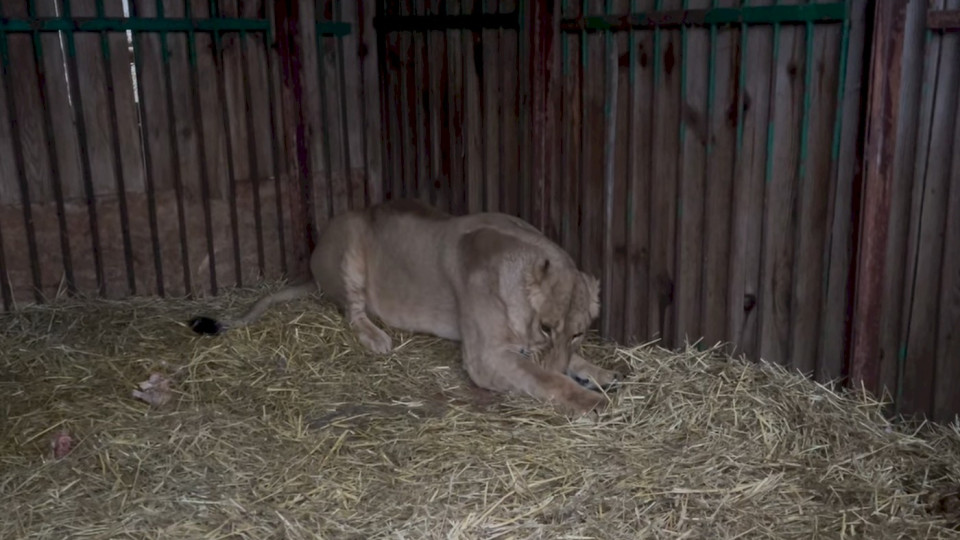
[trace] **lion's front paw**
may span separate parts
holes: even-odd
[[[623,376],[620,373],[593,366],[593,369],[570,373],[571,378],[585,388],[592,390],[599,390],[610,391],[615,390],[619,382],[623,380]]]
[[[561,405],[565,412],[574,416],[579,416],[604,409],[610,402],[606,396],[595,391],[578,388],[579,390],[568,395]]]
[[[385,333],[382,329],[378,328],[371,323],[359,326],[356,329],[358,338],[363,346],[372,352],[378,354],[386,354],[392,350],[392,340],[389,335]]]

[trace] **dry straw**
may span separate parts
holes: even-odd
[[[65,301],[0,317],[0,538],[611,538],[959,538],[956,488],[960,483],[960,426],[925,426],[918,433],[883,420],[880,404],[860,395],[841,395],[775,366],[729,359],[716,350],[671,352],[650,345],[626,350],[594,341],[586,351],[601,364],[629,369],[630,377],[601,418],[572,422],[526,398],[495,396],[472,387],[462,372],[457,345],[427,337],[392,332],[397,350],[382,358],[362,353],[332,306],[312,298],[272,309],[259,323],[223,337],[195,337],[184,323],[198,312],[217,315],[242,309],[261,291],[245,290],[206,300]],[[132,392],[155,371],[172,379],[173,399],[157,408],[133,397]],[[49,441],[65,430],[73,440],[72,452],[55,460]]]

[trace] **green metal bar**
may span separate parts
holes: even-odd
[[[0,31],[11,33],[38,32],[181,32],[267,32],[271,23],[266,19],[224,18],[203,18],[199,19],[179,18],[137,17],[125,18],[103,17],[30,17],[25,19],[0,18]],[[316,22],[316,32],[322,35],[342,37],[351,33],[353,26],[349,23],[332,21]]]
[[[701,214],[704,226],[708,226],[707,221],[707,207],[708,199],[707,194],[710,165],[710,159],[713,149],[712,135],[713,129],[713,111],[716,88],[715,76],[716,68],[717,24],[710,24],[709,35],[708,75],[707,98],[705,111],[706,133],[704,168],[701,188],[702,198]],[[700,235],[700,266],[701,270],[699,282],[700,298],[703,299],[705,286],[705,271],[707,259],[705,245],[705,235]],[[704,317],[706,310],[702,308],[699,315],[699,321],[701,333],[705,333],[705,324]],[[697,341],[697,350],[703,350],[706,346],[703,341]],[[712,0],[710,8],[716,8],[719,0]],[[701,305],[706,304],[701,299]]]
[[[159,239],[154,176],[152,155],[148,138],[144,135],[142,147],[144,164],[144,174],[148,211],[148,216],[153,254],[156,285],[156,294],[163,297],[165,293],[163,266],[163,261]],[[135,77],[139,120],[141,124],[141,133],[146,134],[150,133],[150,118],[144,112],[145,100],[142,52],[142,35],[132,37],[131,43],[133,50],[133,60]],[[136,14],[136,1],[129,3],[131,16]]]
[[[679,123],[678,130],[678,145],[676,175],[673,185],[675,208],[673,263],[674,272],[676,276],[681,276],[681,266],[684,262],[681,256],[681,251],[678,246],[681,246],[683,228],[682,224],[684,195],[684,175],[686,127],[686,123],[683,119],[683,108],[686,103],[687,91],[687,74],[688,38],[686,26],[680,26],[681,37],[680,70],[680,99],[677,105],[677,110]],[[671,310],[672,327],[676,333],[680,326],[680,316],[678,308]],[[683,0],[682,7],[685,11],[689,6],[689,0]],[[680,279],[675,279],[678,284]]]
[[[260,276],[265,276],[265,259],[262,218],[259,163],[257,152],[256,130],[254,124],[253,107],[249,68],[249,59],[246,32],[239,32],[240,43],[241,73],[243,88],[244,109],[247,132],[249,177],[252,183],[253,192],[254,220],[257,243],[257,253],[258,267]]]
[[[718,8],[691,10],[661,11],[659,6],[650,12],[610,16],[585,16],[564,19],[561,23],[562,31],[574,32],[585,31],[625,31],[631,29],[643,29],[685,26],[705,26],[717,24],[798,24],[810,22],[842,22],[846,12],[846,2],[835,2],[826,4],[788,5],[761,6],[734,8]]]
[[[839,159],[841,145],[847,68],[849,47],[850,15],[848,11],[843,22],[841,40],[841,51],[838,74],[835,109],[836,113],[832,138],[831,160],[833,200],[837,200],[836,194],[840,184]],[[821,278],[823,286],[823,291],[829,293],[829,277],[831,273],[832,257],[831,259],[833,236],[828,225],[825,229],[825,247],[826,261],[824,265]],[[818,339],[816,359],[822,358],[823,341]],[[819,365],[815,365],[815,370],[819,373]],[[832,220],[832,215],[827,217]],[[820,318],[825,321],[825,316]]]
[[[106,31],[100,31],[100,37],[102,65],[105,75],[105,84],[107,92],[111,132],[111,140],[114,155],[113,165],[121,225],[122,239],[127,280],[128,294],[136,295],[136,283],[129,220],[124,173],[122,163],[118,119],[111,65],[111,54],[108,35]],[[103,17],[105,13],[103,0],[95,0],[97,17]],[[36,16],[31,11],[30,16]],[[40,34],[35,32],[34,37]]]
[[[15,167],[20,192],[22,213],[30,258],[30,266],[34,287],[34,298],[37,303],[43,303],[42,280],[39,265],[38,251],[33,224],[32,208],[23,149],[23,141],[17,119],[16,95],[13,88],[10,52],[7,34],[0,29],[0,75],[6,96],[7,111],[12,148],[14,155]],[[9,278],[6,268],[4,249],[0,244],[0,273],[4,279],[0,286],[4,301],[5,308],[9,309],[15,300],[12,294]]]
[[[233,140],[225,88],[225,65],[221,32],[216,30],[212,33],[214,44],[214,57],[218,73],[217,80],[217,90],[220,104],[221,120],[226,148],[226,156],[229,206],[233,252],[234,274],[236,287],[242,287],[243,281],[239,234],[239,221],[237,203],[236,174],[235,172]],[[218,13],[217,0],[209,0],[210,17],[217,17]]]
[[[216,265],[216,250],[214,245],[211,202],[211,195],[205,132],[203,119],[199,80],[196,39],[196,33],[191,29],[187,34],[190,85],[192,92],[192,110],[197,123],[198,136],[197,141],[201,169],[200,174],[201,200],[203,209],[209,273],[211,292],[216,296],[218,288]],[[192,18],[192,0],[185,0],[184,5],[187,18]]]
[[[765,144],[766,151],[761,204],[759,256],[759,279],[757,285],[758,295],[761,299],[756,306],[757,318],[756,349],[759,353],[762,348],[764,320],[764,312],[767,308],[767,300],[764,296],[764,285],[766,277],[765,264],[767,253],[766,241],[768,232],[767,227],[769,187],[773,174],[773,160],[775,136],[777,73],[780,43],[780,23],[773,23],[773,45],[771,61],[767,129],[767,134]]]
[[[51,183],[53,188],[55,202],[57,210],[62,261],[65,275],[68,294],[73,294],[77,292],[73,269],[73,264],[69,236],[69,230],[66,220],[66,215],[58,155],[50,106],[43,106],[44,132],[48,154],[50,158]],[[46,65],[43,53],[43,47],[39,32],[32,32],[32,40],[36,67],[38,76],[38,87],[41,103],[48,104]],[[35,16],[35,3],[31,0],[28,4],[28,16]],[[123,227],[128,229],[127,222],[123,221]]]
[[[91,234],[91,244],[97,281],[98,291],[101,296],[105,296],[105,279],[100,241],[95,193],[92,178],[92,174],[86,128],[83,112],[84,108],[82,97],[79,87],[79,78],[77,66],[77,57],[74,32],[68,28],[65,33],[66,48],[68,57],[66,62],[69,76],[73,82],[70,86],[70,92],[72,100],[78,139],[81,167],[87,207],[87,211]],[[69,19],[71,15],[70,0],[62,0],[64,17]]]
[[[804,86],[801,119],[799,158],[797,172],[797,195],[794,200],[794,216],[802,216],[804,186],[806,182],[808,150],[808,144],[812,87],[812,66],[814,31],[813,22],[808,22],[805,26]],[[798,219],[794,231],[794,249],[792,294],[795,299],[798,294],[797,290],[798,284],[796,278],[799,266],[806,261],[799,261],[801,238],[801,230]],[[791,302],[791,308],[788,313],[789,321],[788,328],[794,328],[796,317],[796,302]],[[792,332],[788,336],[789,349],[791,356],[791,366],[796,367],[797,358],[792,357],[794,346],[794,338]]]
[[[284,230],[284,219],[282,189],[282,182],[280,170],[280,138],[277,133],[276,100],[274,60],[277,49],[273,46],[276,42],[273,25],[269,25],[265,42],[266,48],[267,81],[270,128],[271,153],[274,182],[278,243],[280,258],[281,275],[287,275],[288,269]],[[367,164],[366,149],[364,145],[364,164]],[[366,108],[362,107],[362,114],[366,115]],[[367,126],[364,115],[363,125]],[[365,178],[369,178],[369,174],[365,174]],[[365,102],[361,97],[361,104]]]
[[[166,102],[168,140],[173,164],[173,182],[176,198],[177,218],[180,234],[180,251],[185,293],[188,298],[193,296],[193,288],[190,268],[191,268],[185,218],[185,205],[180,153],[177,137],[175,106],[172,87],[173,83],[170,66],[171,60],[171,55],[165,31],[160,31],[159,35]],[[161,19],[165,18],[164,9],[164,0],[156,0],[156,7],[157,17]]]

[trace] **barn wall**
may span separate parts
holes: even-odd
[[[131,0],[126,12],[122,0],[93,0],[72,0],[68,6],[61,0],[0,0],[0,16],[20,22],[37,17],[50,19],[34,33],[32,25],[5,26],[0,41],[5,48],[0,99],[0,277],[5,308],[69,292],[121,297],[131,294],[206,294],[222,288],[283,276],[296,262],[293,252],[301,238],[290,230],[298,188],[296,162],[286,150],[296,145],[296,125],[281,105],[289,83],[276,43],[275,2],[268,0],[220,0],[212,4],[206,0]],[[372,9],[360,2],[300,1],[304,91],[296,100],[303,110],[316,225],[321,225],[330,213],[380,198],[379,94]],[[89,19],[75,31],[57,32],[60,18]],[[129,41],[124,29],[134,28]]]
[[[945,420],[960,412],[960,392],[956,391],[960,375],[960,261],[960,115],[960,10],[960,0],[938,0],[930,2],[909,2],[907,11],[900,100],[884,287],[882,345],[880,361],[880,382],[895,400],[897,412]],[[954,10],[951,24],[943,10]],[[947,25],[947,30],[932,28]]]
[[[514,2],[392,2],[384,14],[403,18],[385,38],[386,166],[393,183],[384,192],[422,197],[454,211],[500,210],[530,219],[567,249],[585,270],[603,279],[601,332],[628,343],[660,338],[668,347],[703,339],[703,343],[732,342],[738,352],[786,364],[829,380],[842,375],[846,342],[847,287],[852,249],[853,195],[864,28],[865,2],[850,2],[837,20],[804,24],[701,24],[620,31],[582,31],[582,16],[609,16],[613,22],[630,13],[739,6],[739,1],[559,1],[559,35],[554,42],[559,70],[550,107],[558,133],[540,134],[532,124],[528,55],[516,56],[539,38],[503,28],[414,30],[414,15],[514,13]],[[531,177],[531,137],[549,136],[547,187],[540,204]],[[773,2],[750,2],[749,7],[772,6]]]

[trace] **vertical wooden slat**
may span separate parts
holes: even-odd
[[[383,190],[382,186],[385,164],[382,153],[383,142],[382,119],[379,106],[381,101],[380,94],[383,87],[378,78],[377,66],[380,51],[376,45],[376,31],[373,26],[373,17],[375,13],[374,0],[365,0],[351,4],[357,7],[357,31],[359,35],[356,53],[360,60],[359,65],[360,85],[362,100],[360,106],[362,113],[362,123],[364,130],[363,144],[367,195],[366,204],[380,202],[383,198]],[[440,99],[434,94],[433,102]]]
[[[331,36],[318,35],[318,71],[321,105],[321,116],[317,128],[322,130],[321,137],[325,142],[323,163],[329,168],[325,177],[329,185],[329,191],[332,197],[329,208],[333,216],[348,210],[352,189],[348,175],[348,140],[343,136],[342,115],[344,99],[341,93],[338,58],[339,38]],[[317,20],[328,21],[333,20],[333,0],[317,0]]]
[[[849,341],[850,310],[853,286],[852,258],[854,225],[851,217],[854,207],[854,178],[858,174],[860,154],[859,149],[861,98],[860,94],[865,66],[862,60],[865,44],[867,0],[853,0],[850,5],[850,14],[846,73],[838,88],[842,95],[837,108],[842,112],[833,138],[831,187],[827,213],[830,223],[825,252],[827,264],[820,330],[821,338],[815,377],[822,381],[841,379],[845,371]]]
[[[47,194],[40,189],[46,187],[45,177],[49,170],[49,159],[43,139],[42,105],[37,83],[37,68],[34,61],[30,35],[6,35],[0,36],[4,40],[0,45],[1,81],[4,86],[14,167],[8,181],[17,188],[7,190],[9,194],[17,193],[11,199],[21,206],[22,221],[17,227],[23,226],[23,237],[27,249],[12,249],[7,252],[6,269],[9,274],[15,274],[17,267],[28,268],[32,284],[32,297],[37,302],[43,302],[43,286],[39,262],[39,255],[33,223],[33,211],[31,201]],[[3,16],[25,16],[27,12],[26,2],[10,2],[3,6]],[[7,235],[5,241],[13,243],[13,235]],[[17,291],[12,292],[15,300]]]
[[[384,175],[383,190],[385,199],[395,199],[400,197],[403,170],[400,166],[400,130],[398,126],[400,93],[397,73],[399,58],[397,47],[397,33],[377,28],[379,70],[381,83],[382,117],[384,121]],[[395,4],[390,4],[390,10],[384,0],[376,0],[377,16],[394,15],[396,10]],[[445,93],[444,100],[448,99]]]
[[[498,29],[484,29],[481,36],[482,56],[482,118],[481,123],[483,127],[482,142],[483,149],[484,177],[485,194],[482,207],[488,211],[500,211],[500,186],[502,165],[500,155],[501,146],[500,131],[500,108],[503,103],[503,95],[501,91],[502,75],[499,56],[502,31]],[[495,0],[481,0],[480,4],[482,13],[498,13],[499,2]]]
[[[629,104],[631,111],[631,121],[630,146],[628,155],[631,178],[628,188],[627,232],[628,256],[627,277],[625,287],[626,301],[624,323],[625,339],[629,342],[650,340],[649,305],[651,298],[650,280],[651,215],[651,198],[654,179],[652,170],[653,154],[653,109],[654,31],[638,31],[630,33],[634,44],[629,47],[632,56],[628,59],[630,66],[631,90]],[[653,10],[654,0],[641,1],[631,0],[630,5],[631,12]]]
[[[50,182],[56,207],[60,252],[58,261],[49,259],[56,253],[49,247],[55,242],[43,230],[50,231],[41,220],[33,222],[40,227],[38,244],[46,248],[38,248],[38,254],[45,259],[41,263],[41,272],[46,288],[65,281],[67,293],[72,294],[77,291],[73,261],[75,257],[71,248],[71,227],[66,209],[66,198],[64,192],[64,178],[75,178],[69,171],[79,171],[77,138],[71,122],[55,127],[54,117],[72,119],[73,115],[69,101],[64,59],[58,36],[47,33],[33,32],[32,37],[35,61],[38,69],[38,87],[43,105],[44,135],[50,160]],[[27,7],[36,15],[56,16],[56,7],[50,2],[30,2]],[[78,193],[82,190],[82,183],[78,178],[74,183]],[[68,168],[68,172],[63,171],[64,165]],[[16,178],[12,173],[8,178]],[[73,238],[78,237],[74,230]]]
[[[582,78],[581,105],[581,166],[579,179],[580,219],[580,266],[583,271],[603,280],[603,186],[605,125],[604,120],[605,81],[604,76],[606,62],[604,50],[605,36],[603,32],[585,33],[581,38],[580,46]],[[583,0],[581,7],[582,12],[589,14],[603,14],[604,0]],[[596,322],[598,327],[602,323],[602,319]]]
[[[688,342],[692,343],[701,338],[702,287],[701,281],[705,231],[703,227],[705,202],[704,194],[707,174],[705,167],[707,156],[709,107],[707,99],[711,60],[709,30],[705,28],[693,28],[682,31],[680,63],[681,67],[681,105],[678,163],[678,205],[676,255],[676,313],[678,346]],[[689,9],[706,8],[711,4],[706,0],[686,2]]]
[[[839,61],[835,69],[817,69],[818,66],[830,66],[834,59],[841,58],[841,41],[842,29],[835,26],[813,27],[813,57],[811,61],[810,110],[808,143],[809,151],[799,197],[801,211],[796,224],[797,248],[794,258],[795,271],[791,304],[792,312],[790,359],[792,367],[805,374],[815,374],[819,345],[819,329],[826,258],[824,254],[826,233],[828,229],[828,208],[831,183],[831,159],[834,128],[837,119],[843,112],[837,108],[843,103],[838,101]]]
[[[89,170],[91,194],[86,203],[94,207],[90,210],[89,229],[78,231],[79,237],[92,239],[101,260],[93,259],[95,282],[86,281],[90,291],[95,285],[101,294],[116,297],[125,294],[122,286],[132,277],[129,272],[125,280],[123,267],[124,253],[122,231],[128,230],[118,213],[106,212],[99,202],[104,197],[116,195],[116,185],[123,183],[123,171],[119,164],[114,143],[114,121],[116,111],[108,82],[111,76],[101,41],[101,35],[90,33],[67,33],[68,73],[72,73],[74,60],[69,58],[70,41],[73,40],[76,53],[75,65],[77,78],[71,78],[71,95],[81,97],[73,100],[80,140],[85,143],[81,156],[81,169],[85,176]],[[73,0],[63,4],[65,13],[77,17],[96,17],[98,13],[95,0]],[[90,252],[81,243],[77,254]]]
[[[919,138],[925,119],[929,119],[929,111],[923,113],[921,104],[932,105],[932,100],[923,98],[929,93],[923,90],[925,66],[928,62],[927,31],[924,22],[926,7],[925,3],[913,2],[907,6],[905,25],[899,115],[901,119],[916,119],[916,121],[900,121],[897,126],[894,182],[892,188],[884,289],[880,373],[878,379],[890,398],[895,400],[899,378],[898,369],[907,318],[904,304],[912,258],[907,257],[914,186],[919,184],[914,179]]]
[[[612,34],[608,32],[604,36],[603,60],[604,100],[603,178],[602,241],[602,252],[601,295],[602,301],[600,327],[604,335],[611,336],[616,333],[611,327],[615,315],[618,321],[622,309],[614,304],[614,295],[619,286],[614,280],[613,266],[614,262],[614,214],[614,200],[616,177],[616,145],[619,87],[617,46]],[[605,0],[604,13],[609,15],[611,6],[610,0]]]
[[[773,46],[771,27],[748,27],[744,24],[744,32],[741,36],[741,60],[737,95],[739,103],[737,152],[735,163],[735,200],[732,215],[732,248],[730,268],[730,290],[728,332],[738,352],[756,359],[757,347],[760,292],[760,258],[764,193],[763,181],[766,161],[769,116],[770,68]]]
[[[953,130],[953,143],[950,160],[952,164],[944,194],[947,207],[942,246],[943,259],[940,270],[940,310],[938,316],[938,327],[934,385],[933,419],[942,422],[952,422],[960,412],[960,392],[956,386],[960,378],[960,359],[956,353],[960,348],[960,156],[960,102],[955,107]],[[946,45],[960,51],[960,41],[954,39]],[[955,91],[955,96],[960,100],[960,91]],[[960,37],[953,33],[952,38]]]
[[[423,58],[427,51],[428,31],[410,33],[408,57],[410,61],[407,67],[409,111],[410,129],[409,137],[415,165],[413,176],[413,181],[416,188],[414,195],[422,201],[432,200],[434,189],[431,181],[428,148],[430,138],[429,129],[429,111],[423,95],[429,86],[428,67]],[[408,2],[410,14],[421,15],[427,11],[423,0],[415,0],[412,4]]]
[[[461,32],[462,46],[464,97],[463,135],[465,147],[464,158],[464,176],[466,184],[466,210],[472,213],[482,211],[485,187],[485,172],[484,153],[482,93],[483,69],[483,51],[480,31],[472,30]],[[480,14],[480,0],[461,0],[461,13],[466,14]]]
[[[728,288],[731,241],[730,217],[733,211],[733,177],[736,146],[738,81],[740,60],[738,48],[741,36],[739,27],[721,28],[712,27],[710,49],[712,72],[708,64],[708,94],[706,166],[704,195],[702,288],[703,316],[701,327],[705,345],[712,345],[729,340],[727,326],[729,303],[739,300],[732,297]],[[735,0],[713,3],[722,7],[733,7]]]
[[[336,50],[337,78],[341,99],[339,107],[339,115],[340,137],[342,141],[343,171],[349,195],[348,208],[362,206],[365,199],[365,170],[362,151],[363,139],[363,118],[360,110],[362,106],[360,85],[359,68],[356,54],[358,37],[358,30],[355,13],[350,17],[345,17],[342,2],[335,2],[332,15],[333,19],[351,24],[351,32],[346,36],[335,39]]]
[[[886,251],[894,152],[894,138],[897,122],[897,106],[900,96],[900,68],[902,57],[906,0],[890,1],[876,4],[869,84],[868,109],[864,157],[863,212],[861,219],[863,235],[860,240],[857,268],[857,280],[850,373],[852,385],[876,391],[879,378],[880,326],[883,289],[884,256]],[[918,379],[923,378],[918,369]]]
[[[529,81],[530,103],[530,189],[533,225],[544,231],[547,236],[555,239],[559,237],[559,216],[552,215],[550,198],[554,183],[555,154],[558,144],[556,137],[558,100],[557,84],[559,69],[559,49],[556,44],[559,33],[559,8],[552,3],[539,0],[528,2],[529,15],[530,61]]]
[[[675,253],[676,245],[678,174],[676,157],[679,152],[680,92],[680,30],[655,29],[654,34],[653,59],[654,67],[652,167],[653,181],[651,185],[650,212],[650,295],[648,313],[649,334],[661,338],[663,346],[671,347],[676,345]],[[675,0],[658,5],[657,9],[680,9],[681,3]]]
[[[520,131],[519,118],[520,103],[519,78],[519,47],[521,31],[505,31],[500,53],[504,101],[502,112],[502,129],[501,134],[503,149],[503,180],[501,187],[503,202],[503,211],[512,215],[521,215],[519,194],[521,174],[520,165],[520,138],[526,135]],[[501,8],[502,12],[515,12],[519,7],[517,0],[501,0]]]
[[[790,342],[791,292],[794,250],[795,206],[800,179],[797,174],[799,153],[802,133],[800,127],[801,102],[804,94],[804,45],[802,27],[773,24],[773,49],[770,67],[767,136],[763,177],[763,200],[761,230],[758,320],[758,342],[759,358],[786,365],[789,361]]]
[[[199,165],[199,177],[193,180],[198,181],[201,195],[201,211],[203,215],[206,244],[206,255],[201,258],[201,262],[197,269],[199,275],[204,265],[209,273],[209,290],[211,294],[216,294],[218,290],[218,281],[216,259],[216,250],[214,242],[213,221],[211,198],[210,162],[208,149],[209,143],[204,118],[200,86],[199,65],[197,35],[191,31],[187,36],[187,55],[189,59],[189,74],[188,83],[191,90],[189,114],[196,124],[196,131],[195,140],[197,147],[197,161]],[[186,16],[192,18],[200,15],[193,11],[194,6],[192,1],[185,1],[184,6]],[[195,202],[191,207],[193,212],[196,207]]]
[[[450,109],[449,120],[449,131],[447,135],[451,140],[451,170],[450,174],[451,196],[451,206],[450,210],[456,214],[464,213],[467,209],[467,191],[465,166],[466,152],[466,142],[464,130],[465,106],[465,98],[464,71],[466,67],[463,62],[463,30],[447,30],[447,73],[449,88],[447,95]],[[446,8],[446,13],[454,15],[461,13],[460,6],[461,2],[455,1],[443,4]]]
[[[909,303],[905,306],[908,313],[902,407],[907,414],[933,415],[935,396],[929,389],[937,387],[937,349],[943,298],[941,294],[942,271],[946,260],[944,239],[947,220],[954,146],[954,129],[958,116],[957,94],[960,89],[960,34],[943,34],[932,39],[939,41],[936,67],[932,89],[932,115],[929,125],[929,140],[922,155],[917,156],[924,163],[922,176],[914,177],[921,185],[915,250],[907,255],[916,259],[915,271],[911,277]]]
[[[560,43],[562,86],[561,123],[562,136],[560,142],[563,161],[558,178],[563,191],[564,202],[560,209],[563,214],[561,244],[575,261],[580,261],[580,218],[581,208],[580,201],[582,144],[581,140],[582,113],[581,44],[582,34],[563,33],[559,37]],[[582,9],[579,0],[564,0],[561,4],[562,16],[567,18]]]

